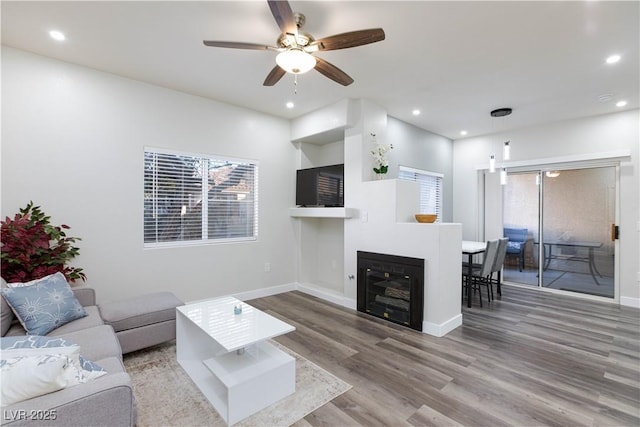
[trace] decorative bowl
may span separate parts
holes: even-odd
[[[437,214],[415,214],[415,217],[418,223],[431,223],[435,222],[437,218]]]

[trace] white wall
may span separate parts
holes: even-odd
[[[185,301],[246,291],[295,282],[295,242],[293,225],[287,209],[294,205],[296,149],[291,143],[289,121],[35,55],[2,46],[2,216],[11,216],[32,199],[56,222],[71,225],[70,235],[82,238],[77,265],[85,269],[90,285],[96,287],[99,300],[116,299],[151,291],[170,290]],[[153,250],[143,250],[143,149],[144,145],[258,160],[260,185],[259,239],[255,242]],[[270,272],[264,272],[266,262],[270,263]]]
[[[454,221],[463,223],[463,239],[476,239],[482,236],[481,224],[478,220],[478,177],[477,166],[487,164],[490,154],[495,152],[499,161],[501,157],[501,141],[511,140],[511,162],[610,152],[625,150],[631,153],[631,160],[620,165],[620,226],[621,236],[619,245],[620,275],[620,304],[640,306],[640,277],[639,254],[640,249],[638,229],[639,218],[639,198],[640,110],[633,110],[618,113],[555,123],[537,127],[512,131],[507,133],[462,139],[454,141],[454,186],[453,199]]]

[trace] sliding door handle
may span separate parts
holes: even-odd
[[[615,241],[615,240],[619,239],[619,226],[615,225],[616,224],[611,224],[611,241]]]

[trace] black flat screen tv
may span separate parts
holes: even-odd
[[[338,164],[329,166],[301,169],[297,170],[296,187],[296,205],[303,207],[344,207],[344,164]]]

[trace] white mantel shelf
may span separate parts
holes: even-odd
[[[290,217],[307,218],[352,218],[355,214],[355,209],[351,208],[337,207],[298,207],[294,208],[290,208]]]

